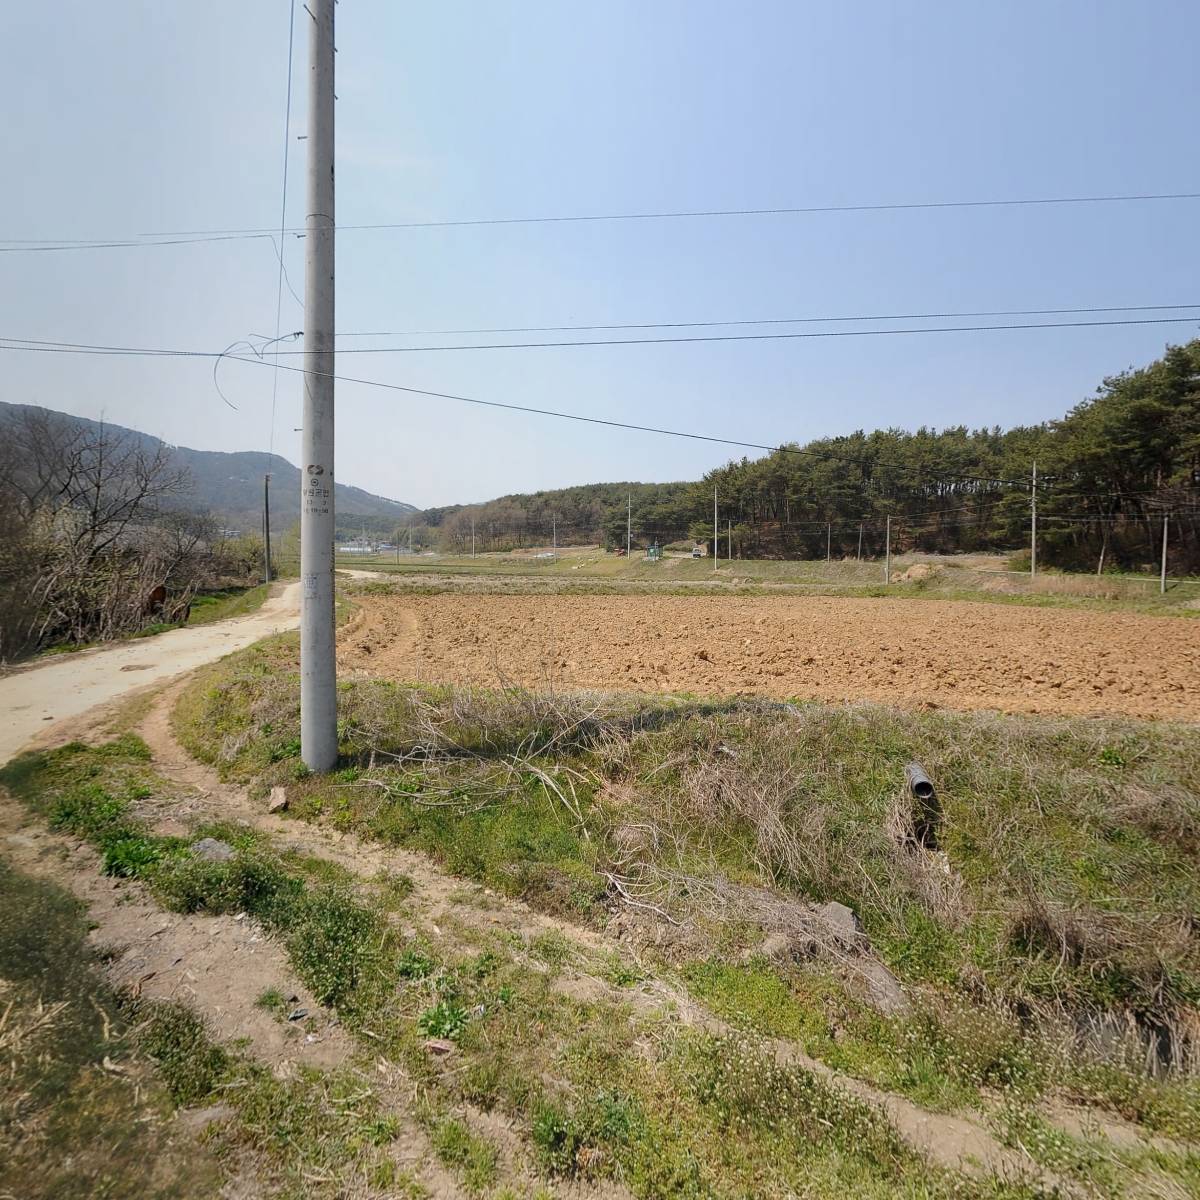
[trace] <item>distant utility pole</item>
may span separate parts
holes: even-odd
[[[310,14],[307,193],[302,448],[301,547],[301,757],[308,769],[322,773],[334,767],[338,756],[334,606],[334,302],[335,234],[334,205],[335,56],[334,37],[335,0],[312,0],[306,7]]]
[[[891,545],[890,538],[891,518],[889,514],[886,519],[885,565],[884,578],[885,585],[890,583],[891,569]]]
[[[732,562],[733,557],[732,548],[732,526],[731,519],[727,519],[727,558],[729,562]]]
[[[831,561],[831,523],[827,522],[827,554],[826,559],[828,565]]]
[[[1167,555],[1168,541],[1168,527],[1169,515],[1164,511],[1163,518],[1163,530],[1162,543],[1160,577],[1160,594],[1165,594],[1166,588]]]
[[[1032,465],[1031,514],[1031,564],[1030,571],[1031,577],[1036,575],[1037,571],[1037,468],[1035,459]]]
[[[553,561],[557,562],[557,545],[556,522],[556,515],[552,515],[552,543]]]
[[[408,530],[408,548],[410,556],[413,554],[413,527],[411,521]]]
[[[264,549],[264,583],[270,583],[272,578],[271,553],[271,536],[269,486],[271,476],[269,472],[264,474],[264,496],[263,519]]]
[[[627,558],[631,556],[631,492],[627,496],[627,539],[626,552]]]
[[[713,550],[714,564],[714,572],[718,569],[719,549],[718,496],[718,488],[714,485],[714,508],[713,512],[714,528]]]
[[[861,562],[862,556],[863,528],[863,523],[860,521],[858,535],[858,543],[857,560]]]
[[[476,557],[475,523],[474,517],[472,515],[471,522],[471,556],[472,558]]]

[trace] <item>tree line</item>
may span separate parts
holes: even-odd
[[[1095,394],[1057,420],[1016,428],[880,430],[786,445],[758,459],[742,458],[708,472],[699,482],[662,484],[608,483],[503,497],[485,504],[428,510],[414,516],[424,543],[449,552],[469,552],[472,522],[478,551],[546,545],[555,518],[561,540],[619,546],[626,540],[626,497],[631,495],[636,544],[707,541],[711,550],[714,488],[717,495],[723,554],[728,521],[737,554],[747,557],[822,558],[880,555],[891,517],[893,549],[950,553],[976,551],[1028,551],[1035,462],[1038,475],[1039,562],[1064,569],[1102,571],[1145,567],[1158,561],[1164,516],[1169,516],[1171,572],[1179,574],[1200,572],[1200,340],[1168,348],[1159,360],[1105,379]]]

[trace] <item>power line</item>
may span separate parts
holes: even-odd
[[[953,319],[1079,314],[1191,310],[1200,308],[1200,304],[1164,304],[1156,305],[1095,306],[1090,307],[950,312],[929,312],[781,318],[751,318],[679,322],[657,322],[614,324],[594,324],[389,331],[354,331],[337,333],[338,338],[438,336],[475,336],[496,334],[675,329],[798,324],[835,323],[857,321]]]
[[[498,342],[452,345],[432,345],[352,348],[338,351],[343,355],[433,353],[438,352],[616,346],[827,339],[987,331],[1112,327],[1200,322],[1200,313],[1187,317],[1127,318],[1069,322],[1028,322],[997,325],[956,325],[914,328],[802,331],[743,334],[709,334],[705,335],[599,339],[581,339],[529,342]],[[283,351],[282,354],[302,355],[303,351]]]
[[[145,248],[159,246],[172,246],[216,242],[228,242],[255,239],[274,239],[277,231],[263,231],[254,233],[192,237],[179,237],[155,240],[142,240],[131,238],[88,241],[43,243],[35,244],[0,244],[0,253],[62,252],[80,250]]]
[[[864,467],[884,473],[928,473],[924,467],[882,462],[787,445],[770,445],[692,432],[617,421],[611,419],[442,392],[358,377],[316,371],[307,373],[339,382],[440,399],[446,399],[477,406],[551,417],[599,426],[630,430],[767,452],[800,455],[821,460]],[[0,350],[67,354],[177,357],[212,360],[217,363],[224,359],[251,364],[272,366],[272,370],[306,374],[306,368],[278,363],[268,363],[253,346],[255,357],[247,357],[231,352],[231,348],[218,352],[162,348],[112,346],[0,337]],[[1027,481],[953,472],[939,472],[936,478],[1019,488],[1028,487]],[[1012,325],[992,328],[1017,328]],[[888,331],[862,331],[868,333]]]
[[[337,382],[356,384],[431,398],[446,399],[482,407],[547,416],[599,426],[644,432],[741,448],[808,456],[826,460],[863,466],[878,465],[846,456],[832,455],[788,445],[770,445],[620,421],[466,396],[332,373],[306,372],[305,368],[278,364],[275,369],[290,371],[294,373],[323,375]],[[943,473],[940,478],[1025,487],[1025,481],[1004,480],[956,473]],[[891,469],[923,472],[923,468],[905,466],[897,464]],[[238,361],[254,363],[260,360],[232,356]]]
[[[718,209],[643,211],[611,213],[471,218],[341,225],[338,232],[354,232],[519,225],[562,224],[859,213],[1107,204],[1116,203],[1176,201],[1200,199],[1200,192],[1175,192],[937,201]],[[171,245],[262,236],[273,231],[256,228],[241,229],[172,231],[89,241],[65,239],[7,239],[0,251],[12,252],[58,250],[120,248],[136,245]],[[290,233],[304,233],[301,227],[284,230]]]
[[[295,0],[290,0],[289,15],[285,109],[279,235],[277,249],[279,260],[275,322],[275,344],[279,343],[280,337],[283,284],[285,271],[283,247],[286,223],[290,137],[290,121],[293,69]],[[275,430],[278,382],[278,371],[272,377],[271,415],[269,433],[269,453],[273,453],[273,443]]]
[[[441,399],[447,399],[482,407],[546,416],[600,426],[644,432],[742,448],[807,456],[825,460],[863,466],[878,465],[863,460],[784,445],[775,446],[684,431],[673,430],[608,419],[429,390],[375,380],[324,372],[308,371],[303,367],[268,362],[258,357],[246,357],[226,351],[218,352],[105,346],[0,337],[0,343],[22,342],[26,344],[0,344],[0,351],[18,351],[50,353],[194,358],[212,360],[225,359],[245,363],[270,366],[273,370],[312,375],[340,382]],[[1024,487],[1024,481],[997,479],[957,473],[944,473],[939,478]],[[888,468],[894,471],[923,471],[923,468],[893,464]]]

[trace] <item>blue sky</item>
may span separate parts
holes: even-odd
[[[346,0],[338,6],[338,217],[339,223],[1200,190],[1193,143],[1200,84],[1194,65],[1200,10],[1188,2],[884,3],[404,3]],[[769,318],[865,313],[1200,303],[1195,200],[1051,208],[980,209],[342,233],[337,251],[339,331]],[[9,177],[0,194],[0,239],[117,236],[157,231],[272,226],[278,221],[288,2],[63,2],[8,7],[0,55],[1,149]],[[1092,392],[1102,376],[1148,360],[1197,331],[1188,325],[907,337],[343,357],[341,372],[431,389],[774,443],[879,426],[1012,425],[1055,417]],[[729,456],[719,448],[345,385],[338,390],[338,479],[425,506],[594,480],[690,478]],[[274,328],[276,264],[265,241],[0,257],[0,336],[210,349]],[[270,372],[234,363],[220,370],[235,413],[218,400],[208,362],[4,354],[1,398],[109,418],[200,449],[265,449],[272,441]],[[297,459],[299,380],[281,374],[274,449]],[[307,15],[298,7],[293,133],[303,134]],[[292,140],[289,224],[303,224],[304,142]],[[302,242],[290,239],[286,259],[297,291],[303,283]],[[301,328],[301,313],[285,294],[283,329]]]

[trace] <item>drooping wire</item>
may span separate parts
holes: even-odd
[[[472,218],[341,225],[338,232],[349,232],[470,227],[725,218],[960,209],[1005,208],[1193,200],[1200,199],[1200,192],[1168,192],[1046,197],[745,208],[623,212],[615,213]],[[25,252],[112,248],[123,248],[133,245],[171,245],[259,236],[272,231],[259,229],[173,231],[89,241],[62,239],[1,239],[0,252]],[[303,233],[304,229],[294,228],[283,232]]]
[[[336,333],[337,338],[439,336],[475,336],[500,334],[674,329],[836,323],[859,321],[959,319],[1025,316],[1074,315],[1103,313],[1175,311],[1200,309],[1200,304],[1164,304],[1158,305],[1092,306],[1088,307],[950,312],[928,312],[782,318],[747,318],[718,320],[606,324],[594,324],[387,331],[349,331]]]
[[[1100,327],[1200,323],[1200,313],[1186,317],[1128,318],[1066,322],[1028,322],[997,325],[955,325],[913,328],[801,331],[598,339],[578,339],[551,341],[475,343],[471,344],[352,348],[340,350],[341,355],[399,354],[522,349],[654,345],[762,341],[779,341],[890,336],[921,334]],[[302,350],[282,353],[301,354]]]

